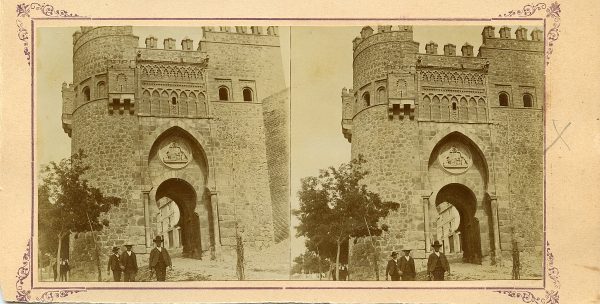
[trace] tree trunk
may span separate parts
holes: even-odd
[[[62,244],[62,233],[59,233],[58,236],[58,242],[56,258],[56,272],[59,279],[60,281],[60,269],[61,261],[60,257]]]
[[[376,280],[379,281],[379,272],[378,261],[379,257],[378,254],[377,249],[373,240],[373,237],[370,231],[370,229],[366,220],[366,217],[363,217],[367,230],[369,234],[371,244],[374,251],[373,255],[374,259],[374,264]]]
[[[319,276],[319,280],[323,279],[322,278],[322,262],[320,254],[318,247],[317,248],[318,265]]]
[[[86,215],[90,228],[94,245],[94,250],[96,258],[96,262],[98,277],[98,282],[102,282],[102,270],[100,264],[100,259],[99,252],[96,239],[95,230],[94,230],[89,217],[89,215],[86,211]]]
[[[98,282],[102,282],[102,271],[100,261],[100,256],[95,235],[95,231],[92,231],[93,238],[94,244],[94,248],[96,260],[96,264],[98,276],[98,278],[97,276]]]
[[[341,241],[338,240],[337,243],[336,264],[335,265],[335,268],[336,266],[335,273],[336,273],[335,280],[339,280],[339,261],[340,253]]]

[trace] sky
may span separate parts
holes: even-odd
[[[361,28],[356,26],[338,27],[328,26],[324,27],[280,27],[280,42],[286,83],[291,87],[291,205],[293,210],[298,207],[297,194],[302,177],[318,175],[319,170],[350,160],[350,145],[341,133],[341,88],[352,88],[352,40],[359,35]],[[61,84],[72,80],[72,33],[79,28],[71,27],[37,28],[35,53],[36,79],[37,165],[66,158],[70,153],[70,139],[61,128]],[[413,26],[414,40],[420,43],[420,52],[424,52],[425,44],[432,40],[438,44],[438,51],[442,52],[444,44],[451,43],[457,45],[457,54],[465,41],[474,46],[475,55],[481,43],[481,31],[487,23],[464,26],[435,26],[429,25]],[[188,36],[197,45],[202,33],[200,27],[134,27],[134,34],[140,37],[139,43],[142,47],[146,36],[153,35],[160,41],[167,37],[175,38],[178,42]],[[304,239],[294,237],[297,220],[292,216],[291,235],[291,256],[295,257],[304,251]],[[512,36],[518,26],[512,25]],[[494,24],[497,32],[502,24]],[[526,26],[530,34],[533,26]]]

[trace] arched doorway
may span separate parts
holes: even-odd
[[[158,232],[162,234],[164,239],[169,241],[177,239],[182,248],[182,253],[183,257],[187,257],[201,259],[202,247],[199,216],[196,211],[197,199],[197,194],[193,187],[187,182],[181,179],[176,178],[172,178],[166,180],[160,184],[156,191],[155,201],[160,211],[172,202],[178,207],[178,218],[165,229],[164,220],[166,215],[167,220],[170,213],[159,212],[163,217]],[[177,214],[174,211],[173,215]]]
[[[436,207],[446,203],[452,205],[456,210],[459,216],[459,223],[455,226],[456,230],[450,232],[456,232],[459,238],[460,248],[463,253],[462,258],[463,262],[481,264],[482,253],[479,221],[476,216],[477,206],[477,200],[474,193],[467,186],[457,183],[452,183],[444,186],[439,190],[435,198],[435,203]]]

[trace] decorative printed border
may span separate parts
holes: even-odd
[[[545,289],[545,294],[540,296],[536,295],[530,291],[522,290],[499,290],[495,292],[519,299],[526,303],[545,304],[559,304],[559,291],[560,287],[559,274],[559,270],[554,263],[554,256],[551,251],[549,243],[546,241],[546,265],[547,269],[546,275],[552,282],[552,287],[549,289]]]
[[[82,17],[77,14],[69,12],[65,10],[55,9],[52,4],[32,2],[28,4],[23,3],[16,5],[16,13],[17,37],[23,44],[23,51],[28,65],[31,66],[30,35],[28,27],[24,24],[30,21],[32,13],[38,11],[47,17],[63,18],[72,17]],[[554,256],[547,241],[546,243],[546,275],[552,282],[552,288],[544,290],[544,295],[537,295],[527,290],[496,290],[495,292],[519,299],[525,303],[546,304],[559,304],[559,292],[560,286],[558,269],[554,263]],[[545,10],[546,14],[545,19],[552,19],[552,26],[545,34],[546,49],[545,53],[547,66],[555,43],[559,39],[560,16],[561,10],[560,5],[556,0],[548,6],[544,3],[529,4],[518,10],[512,10],[498,16],[502,18],[521,17],[528,17]],[[29,239],[23,258],[22,266],[18,268],[16,278],[16,302],[31,302],[31,287],[27,288],[25,283],[32,271],[32,239]],[[58,289],[45,291],[32,302],[50,303],[57,299],[66,297],[72,294],[88,291],[85,289]]]
[[[498,15],[501,17],[505,18],[518,17],[527,17],[531,16],[537,12],[542,12],[545,8],[546,15],[545,19],[552,19],[552,27],[546,33],[545,44],[546,42],[546,63],[548,66],[549,62],[550,56],[553,52],[553,48],[555,43],[559,38],[560,16],[561,11],[560,4],[555,1],[548,6],[544,3],[531,4],[525,5],[522,9],[516,10],[512,10],[506,13]]]
[[[27,289],[25,286],[25,281],[31,273],[33,255],[31,250],[32,240],[31,238],[27,244],[26,250],[23,256],[23,265],[17,270],[16,295],[16,302],[52,303],[56,299],[63,298],[75,293],[86,292],[86,289],[61,289],[45,291],[33,301],[31,301],[31,289]]]
[[[17,275],[16,290],[17,294],[16,297],[16,301],[23,302],[29,302],[30,296],[30,290],[24,289],[24,281],[30,274],[31,265],[32,257],[31,246],[32,240],[30,239],[27,244],[26,250],[23,256],[23,264],[17,271]]]
[[[22,3],[17,5],[16,8],[17,19],[16,22],[18,30],[17,35],[22,42],[24,46],[24,54],[26,58],[28,65],[31,65],[31,58],[29,38],[30,37],[28,29],[23,25],[23,19],[31,18],[32,11],[40,11],[44,15],[48,17],[55,17],[59,18],[70,17],[80,17],[79,15],[69,12],[65,10],[61,10],[55,9],[53,5],[50,4],[33,2],[29,4]]]

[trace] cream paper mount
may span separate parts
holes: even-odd
[[[224,284],[224,286],[200,287],[196,290],[209,290],[219,293],[229,293],[233,291],[256,292],[262,289],[270,291],[257,297],[266,301],[278,301],[293,300],[316,301],[319,297],[306,297],[306,292],[329,292],[362,291],[402,292],[409,291],[417,293],[429,292],[457,292],[473,289],[490,301],[497,303],[555,303],[566,302],[561,296],[561,289],[565,284],[560,282],[559,257],[555,256],[552,249],[553,236],[544,228],[544,265],[543,288],[521,288],[468,287],[451,285],[436,287],[431,285],[415,287],[411,286],[395,287],[387,285],[383,287],[370,284],[346,286],[341,285],[325,286],[310,282],[303,284],[289,284],[284,281],[269,281],[260,286],[246,287],[242,284],[238,285]],[[36,287],[34,263],[36,257],[34,245],[34,223],[35,215],[34,192],[32,186],[31,201],[31,222],[29,240],[14,240],[13,245],[18,246],[19,241],[23,242],[24,248],[19,267],[12,270],[13,276],[8,273],[2,273],[2,284],[7,287],[6,277],[13,277],[14,288],[4,287],[4,295],[7,300],[15,300],[21,302],[42,302],[83,301],[87,302],[100,301],[112,301],[103,291],[109,290],[121,293],[132,292],[140,288],[105,286],[80,287],[70,284],[51,287]],[[78,15],[76,4],[68,5],[32,2],[16,3],[14,21],[16,26],[15,37],[22,50],[22,57],[11,59],[18,65],[27,65],[31,71],[31,106],[35,105],[33,93],[33,63],[35,56],[33,32],[38,20],[83,20],[110,18],[104,16]],[[500,20],[513,21],[534,19],[543,20],[545,25],[545,64],[549,66],[556,64],[554,54],[561,36],[561,4],[557,2],[523,4],[520,8],[495,15],[482,17],[486,20]],[[167,145],[160,151],[161,159],[167,166],[184,167],[188,165],[192,149],[183,143],[172,147]],[[572,123],[560,124],[552,120],[553,130],[545,129],[546,139],[545,152],[558,145],[570,150],[565,135]],[[471,165],[470,155],[463,161],[459,161],[454,165],[450,164],[449,170],[461,171]],[[308,22],[324,18],[279,18],[278,22]],[[203,23],[210,22],[230,22],[231,20],[215,18],[185,18]],[[163,285],[159,288],[165,292],[178,290],[175,285]],[[222,295],[211,298],[201,298],[202,302],[228,299]],[[134,20],[140,16],[132,12],[131,17],[113,18],[121,20]],[[331,21],[361,21],[361,18],[336,19],[332,17]],[[175,156],[166,156],[168,148],[179,149]],[[382,296],[381,302],[390,302],[397,297],[393,295],[388,297]],[[581,300],[598,303],[600,295],[596,297]],[[253,18],[252,20],[268,22],[276,19],[262,18]],[[165,16],[160,20],[177,20],[176,16]],[[464,19],[440,18],[439,21],[468,20]],[[369,21],[387,21],[386,18],[369,18]],[[398,18],[392,20],[418,20],[418,18]],[[551,225],[544,214],[544,227]],[[453,299],[443,299],[442,302],[453,302]],[[459,149],[445,152],[460,153]],[[341,301],[349,301],[340,294]],[[34,122],[31,116],[31,126],[33,130]],[[552,208],[545,205],[545,212]],[[3,66],[7,61],[3,54]],[[411,302],[423,301],[412,298]],[[6,32],[9,27],[4,27],[2,31]],[[426,18],[430,21],[438,20],[433,18]],[[195,290],[194,286],[185,289]],[[249,299],[258,299],[255,295]],[[143,288],[152,289],[151,285]],[[331,301],[331,297],[323,297]]]

